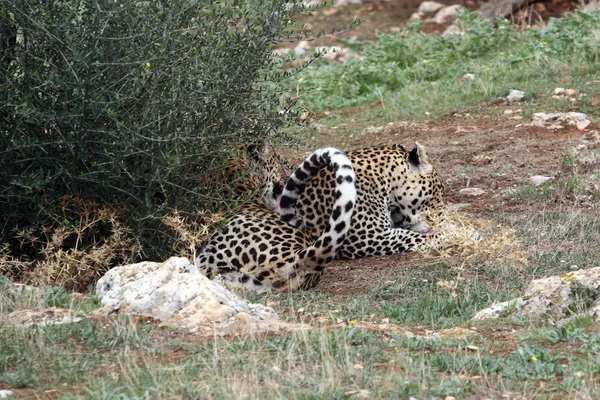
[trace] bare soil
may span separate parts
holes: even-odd
[[[341,143],[336,143],[333,134],[319,139],[325,143],[347,149],[359,148],[399,142],[409,149],[417,140],[425,145],[432,162],[442,177],[445,188],[445,200],[450,207],[460,205],[462,213],[475,218],[493,219],[497,215],[533,213],[539,208],[539,203],[526,200],[512,200],[505,195],[506,190],[532,185],[526,180],[533,175],[543,175],[558,178],[562,175],[561,161],[571,150],[581,143],[580,139],[584,132],[571,125],[556,131],[541,127],[529,126],[528,118],[514,119],[515,115],[495,117],[482,116],[467,120],[460,113],[437,120],[420,123],[398,123],[390,125],[378,133],[361,135],[345,136]],[[399,254],[399,255],[352,260],[342,260],[331,263],[327,268],[318,290],[338,296],[355,295],[385,283],[400,269],[417,267],[425,261],[421,254]],[[459,190],[468,186],[486,190],[481,196],[470,197],[459,194]],[[302,157],[295,157],[292,161],[299,162]],[[599,128],[593,124],[590,129]]]

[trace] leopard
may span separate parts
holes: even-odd
[[[412,150],[408,151],[400,144],[394,144],[354,150],[346,153],[355,170],[357,195],[355,215],[345,241],[338,252],[336,258],[349,259],[396,254],[419,249],[428,250],[436,233],[431,227],[434,220],[443,221],[443,186],[440,177],[430,161],[424,146],[417,142]],[[299,198],[282,198],[278,208],[282,219],[298,229],[310,232],[314,238],[331,229],[326,215],[335,200],[336,178],[326,169],[322,169],[309,183]]]
[[[299,229],[285,222],[278,212],[259,201],[253,201],[242,204],[225,223],[221,228],[212,234],[200,250],[195,262],[197,270],[211,279],[219,278],[227,287],[240,288],[258,293],[306,290],[315,286],[320,280],[326,265],[332,261],[350,229],[356,202],[355,172],[351,162],[343,152],[331,147],[317,150],[307,157],[287,180],[278,201],[286,205],[286,213],[293,212],[295,199],[299,198],[311,180],[322,170],[330,170],[336,182],[332,187],[332,198],[328,221],[329,228],[315,239],[308,231]]]
[[[206,188],[219,182],[228,182],[227,186],[223,188],[222,196],[224,201],[210,203],[212,208],[223,208],[223,203],[230,203],[259,200],[271,210],[275,210],[286,181],[291,174],[290,168],[281,155],[269,140],[265,138],[260,138],[251,142],[238,145],[236,149],[238,156],[231,158],[214,174],[209,176],[204,183]]]

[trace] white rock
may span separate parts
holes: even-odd
[[[460,190],[459,189],[459,194],[466,196],[479,196],[485,193],[485,192],[483,189],[479,188],[465,188]]]
[[[420,20],[424,18],[424,15],[418,12],[415,12],[410,16],[409,21],[411,21]]]
[[[457,12],[466,9],[462,5],[456,4],[441,9],[438,11],[432,21],[438,24],[445,24],[450,22],[457,18]]]
[[[592,122],[586,119],[587,120],[584,120],[576,121],[576,126],[578,130],[585,130],[591,123]]]
[[[294,51],[293,49],[295,55],[298,56],[305,54],[311,47],[308,41],[301,41],[295,46]]]
[[[383,129],[383,126],[376,127],[374,126],[370,126],[366,128],[360,133],[363,135],[367,135],[380,133]]]
[[[536,126],[545,126],[549,124],[556,124],[561,122],[565,122],[570,125],[575,125],[579,130],[583,130],[587,128],[592,122],[587,119],[587,115],[583,113],[574,112],[560,113],[545,113],[541,112],[533,114],[533,120],[531,125]]]
[[[0,398],[6,398],[11,397],[14,393],[13,391],[9,390],[0,390]]]
[[[565,94],[565,90],[564,88],[560,88],[556,87],[554,91],[554,95],[563,95]]]
[[[445,7],[443,4],[433,1],[423,1],[419,6],[417,11],[428,17],[433,15],[441,9]]]
[[[453,24],[446,28],[442,34],[442,36],[451,35],[451,34],[460,35],[464,35],[464,33],[457,25]]]
[[[549,320],[560,324],[576,316],[592,315],[598,322],[600,318],[600,300],[596,295],[600,289],[600,267],[570,271],[562,276],[553,276],[532,281],[526,291],[523,297],[506,302],[492,305],[492,306],[477,313],[473,318],[479,320],[496,318],[501,315],[506,316],[510,312],[515,312],[532,320]],[[582,309],[582,304],[588,304],[587,308],[577,314],[572,313]]]
[[[18,310],[10,313],[7,317],[7,323],[11,325],[25,327],[35,325],[43,326],[50,325],[57,325],[69,323],[73,323],[81,321],[82,317],[77,315],[70,310],[52,307],[42,310]]]
[[[269,307],[249,303],[197,271],[196,267],[185,258],[174,256],[163,263],[145,262],[114,268],[107,272],[96,284],[96,295],[109,311],[117,309],[121,313],[128,313],[156,318],[162,321],[162,325],[167,325],[185,328],[197,328],[200,334],[209,335],[245,334],[271,331],[283,329],[299,329],[304,327],[279,321],[277,314]]]
[[[462,80],[467,81],[473,81],[475,79],[475,75],[471,73],[466,73],[468,74],[463,75]]]
[[[509,102],[510,103],[522,100],[524,98],[525,94],[523,91],[517,90],[512,90],[509,92],[509,96],[508,94],[507,99]]]
[[[539,186],[545,182],[546,182],[552,179],[552,177],[550,177],[539,175],[534,175],[536,176],[532,176],[529,178],[529,182],[535,186]]]

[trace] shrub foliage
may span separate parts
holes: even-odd
[[[276,0],[220,2],[201,0],[138,1],[94,0],[7,0],[0,4],[0,170],[0,243],[14,236],[14,229],[63,224],[59,205],[66,195],[104,204],[117,204],[125,209],[126,225],[131,226],[148,255],[163,253],[169,240],[159,222],[169,210],[178,209],[191,212],[220,197],[218,188],[205,188],[206,177],[223,161],[232,145],[260,136],[278,137],[278,129],[298,119],[289,96],[278,90],[276,84],[293,72],[280,69],[285,60],[272,55],[272,44],[293,31],[293,16],[306,8],[299,0]]]

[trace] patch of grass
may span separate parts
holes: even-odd
[[[39,287],[13,285],[8,279],[0,274],[0,317],[13,311],[30,309],[35,310],[41,310],[48,307],[52,307],[63,308],[85,313],[92,311],[102,306],[98,298],[91,294],[74,297],[61,286],[54,286],[43,285]]]
[[[149,328],[135,324],[127,318],[122,318],[113,322],[108,329],[96,321],[86,320],[71,324],[53,325],[42,327],[35,326],[26,328],[20,328],[3,325],[0,326],[0,382],[16,388],[34,385],[43,388],[61,384],[71,385],[79,382],[82,376],[90,373],[104,361],[103,352],[118,349],[123,352],[143,346],[149,338]]]
[[[347,58],[345,63],[327,65],[322,63],[300,75],[296,82],[289,83],[302,89],[314,88],[311,94],[304,99],[310,109],[317,111],[329,108],[352,106],[376,101],[382,113],[388,114],[390,120],[403,120],[433,118],[456,108],[472,107],[495,98],[506,96],[511,88],[524,90],[527,95],[521,107],[525,109],[551,95],[553,88],[552,83],[561,81],[588,92],[590,87],[581,87],[581,77],[588,77],[593,80],[597,75],[598,49],[597,37],[600,31],[600,11],[589,14],[568,15],[564,18],[551,21],[547,27],[530,29],[520,34],[504,19],[499,20],[497,29],[488,21],[480,21],[476,14],[462,14],[457,22],[466,34],[441,36],[420,34],[418,24],[411,24],[401,35],[379,33],[377,42],[363,51],[361,57]],[[553,108],[570,109],[571,103],[553,101]],[[460,79],[466,73],[473,73],[476,80],[464,82]],[[580,101],[585,105],[592,94]]]

